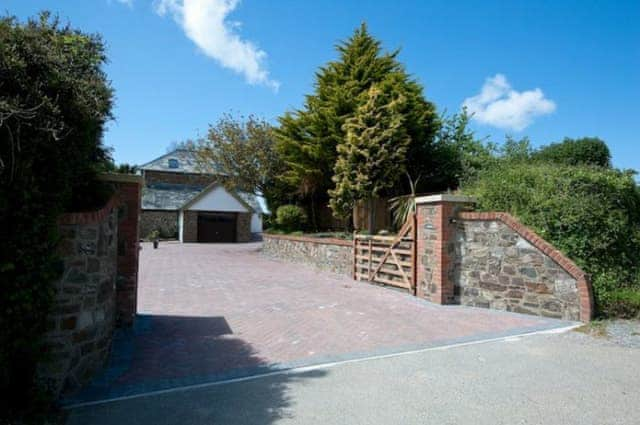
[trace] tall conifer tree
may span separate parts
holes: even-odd
[[[393,84],[396,92],[403,94],[405,100],[399,113],[404,116],[403,125],[410,141],[404,161],[408,172],[414,174],[427,174],[433,163],[432,154],[434,136],[439,127],[439,121],[433,104],[424,99],[421,86],[407,74],[402,65],[397,59],[398,51],[383,52],[380,42],[369,34],[366,24],[362,24],[350,38],[336,47],[339,54],[338,60],[329,62],[318,70],[313,94],[307,96],[302,109],[286,113],[280,120],[277,148],[288,168],[281,179],[291,185],[307,201],[318,206],[328,201],[328,191],[334,188],[333,175],[337,157],[337,146],[346,140],[345,124],[368,99],[369,89],[377,83]]]
[[[337,146],[338,156],[334,171],[335,189],[329,190],[331,207],[337,216],[348,216],[358,200],[366,200],[369,204],[368,228],[373,229],[375,219],[373,201],[385,190],[395,186],[399,176],[405,172],[405,160],[410,142],[405,126],[405,116],[400,112],[405,108],[406,99],[402,93],[394,92],[392,84],[373,85],[369,90],[367,102],[359,108],[354,116],[345,122],[346,140]]]

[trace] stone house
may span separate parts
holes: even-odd
[[[262,216],[266,211],[264,200],[252,194],[227,189],[224,185],[224,174],[203,170],[199,167],[194,150],[177,149],[141,166],[140,171],[146,183],[142,191],[142,200],[140,222],[140,235],[144,238],[157,229],[162,237],[169,238],[177,238],[182,242],[246,242],[262,232]]]

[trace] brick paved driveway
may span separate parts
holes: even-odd
[[[561,321],[482,309],[434,305],[398,291],[352,280],[345,276],[317,271],[311,267],[268,259],[259,254],[260,244],[191,244],[163,243],[157,251],[145,243],[140,258],[138,316],[134,330],[117,333],[110,365],[104,373],[80,394],[68,399],[70,403],[109,398],[268,372],[280,369],[410,350],[458,342],[491,338],[568,325]]]

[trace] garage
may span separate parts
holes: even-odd
[[[237,213],[211,212],[199,212],[197,219],[197,242],[209,242],[228,243],[237,241]]]
[[[222,184],[214,183],[203,190],[180,208],[178,218],[178,233],[180,242],[219,243],[248,242],[252,237],[252,218],[255,214],[255,209],[233,190],[225,188]]]

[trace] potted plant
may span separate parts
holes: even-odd
[[[159,237],[160,233],[158,230],[154,230],[149,234],[148,239],[152,241],[154,249],[157,249],[159,245]]]

